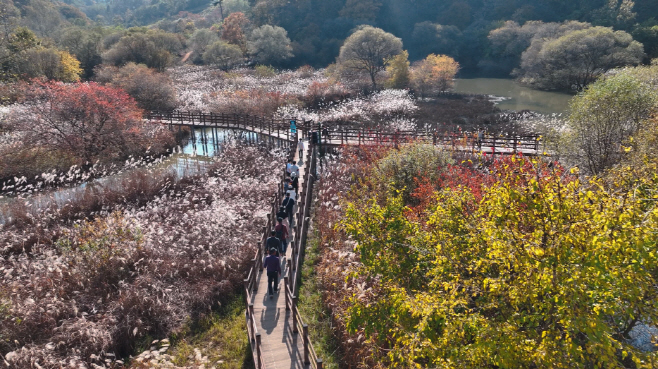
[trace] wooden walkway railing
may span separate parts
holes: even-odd
[[[253,358],[256,368],[262,369],[266,367],[263,360],[261,334],[258,330],[258,324],[254,312],[254,306],[252,302],[253,297],[252,293],[256,293],[258,288],[258,284],[257,280],[259,275],[263,270],[264,246],[271,220],[268,216],[268,227],[265,227],[254,258],[252,260],[252,265],[247,276],[244,280],[245,303],[247,307],[245,315],[249,340],[251,345]]]
[[[258,277],[263,271],[263,262],[266,255],[267,246],[266,241],[275,224],[275,215],[282,200],[283,194],[282,188],[278,188],[270,204],[270,211],[267,215],[267,224],[263,229],[263,233],[257,246],[257,250],[253,259],[251,267],[244,281],[245,302],[247,307],[245,315],[249,339],[252,349],[253,360],[257,369],[263,369],[267,367],[264,358],[262,344],[262,337],[258,329],[259,324],[254,313],[254,305],[252,302],[254,298],[254,294],[258,291]],[[296,149],[296,143],[293,139],[289,152],[294,156]],[[284,169],[284,179],[286,174]]]
[[[314,181],[311,174],[315,172],[316,161],[313,154],[314,146],[311,144],[305,152],[305,157],[301,159],[305,163],[306,169],[303,175],[302,181],[303,185],[300,194],[299,206],[296,215],[297,222],[295,224],[295,239],[292,245],[292,255],[291,259],[287,260],[288,265],[287,274],[284,278],[286,306],[286,310],[292,312],[292,331],[297,334],[301,331],[302,335],[303,353],[302,360],[303,364],[310,365],[316,369],[322,369],[323,361],[318,356],[310,340],[309,336],[308,325],[305,324],[297,306],[299,287],[301,283],[302,267],[304,260],[308,231],[310,224],[310,212],[312,200]]]
[[[296,119],[282,119],[266,118],[249,115],[229,114],[197,113],[177,111],[167,113],[151,112],[147,115],[147,119],[167,124],[172,129],[177,126],[235,129],[245,130],[288,141],[292,141],[294,135],[290,133],[290,121],[295,121],[297,129],[303,137],[310,136],[310,132],[317,132],[322,144],[335,146],[344,145],[395,144],[419,140],[449,148],[455,151],[480,151],[492,154],[509,154],[522,153],[526,155],[540,155],[541,136],[537,135],[496,135],[486,134],[480,141],[476,133],[447,133],[436,130],[395,130],[385,127],[368,128],[342,123],[319,125],[309,121],[300,121]]]
[[[478,139],[477,133],[440,133],[436,131],[422,131],[418,130],[410,131],[358,128],[340,127],[335,129],[326,130],[320,135],[323,144],[332,145],[363,145],[376,143],[381,144],[397,144],[419,140],[456,150],[480,150],[485,149],[491,152],[497,152],[502,154],[522,152],[527,153],[533,152],[538,154],[542,137],[538,135],[497,135],[485,134],[482,139]]]
[[[290,258],[286,259],[285,275],[283,280],[286,311],[290,311],[292,334],[297,335],[301,332],[302,344],[300,351],[301,357],[295,355],[295,349],[291,353],[291,361],[300,360],[301,367],[308,365],[316,369],[322,369],[322,360],[318,357],[309,337],[308,325],[304,323],[297,305],[297,295],[301,281],[301,272],[304,259],[307,236],[310,223],[310,210],[312,202],[313,180],[311,173],[315,171],[316,162],[313,153],[314,149],[313,145],[307,145],[303,158],[296,158],[297,148],[296,142],[292,140],[288,159],[301,159],[305,165],[300,181],[300,186],[295,217],[295,225],[291,230],[292,237],[289,248]],[[247,308],[245,313],[249,338],[252,348],[253,359],[257,369],[263,369],[268,366],[263,351],[263,338],[258,328],[259,324],[254,309],[253,301],[258,288],[258,280],[263,270],[263,260],[266,255],[266,239],[276,223],[276,214],[283,199],[284,191],[283,184],[286,178],[286,174],[284,169],[281,186],[272,198],[270,211],[267,215],[267,224],[263,229],[263,234],[261,238],[250,269],[244,281],[245,298]]]

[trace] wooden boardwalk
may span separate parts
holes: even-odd
[[[307,368],[322,369],[322,361],[316,355],[308,335],[308,326],[304,324],[297,307],[297,292],[299,288],[307,234],[310,221],[309,215],[312,198],[313,178],[310,173],[314,171],[316,163],[314,159],[315,147],[306,143],[301,158],[299,184],[294,213],[289,235],[286,256],[281,258],[283,278],[278,282],[278,292],[270,300],[267,289],[267,276],[263,268],[263,263],[266,252],[266,240],[275,223],[275,215],[282,201],[283,195],[283,186],[276,194],[271,204],[271,210],[254,258],[252,268],[244,281],[247,309],[245,314],[256,369],[271,368]],[[290,144],[290,157],[299,163],[300,157],[295,141]]]
[[[252,294],[253,314],[258,323],[257,328],[261,335],[263,363],[266,368],[286,369],[307,367],[303,364],[304,341],[300,339],[301,335],[293,332],[292,310],[286,310],[286,279],[280,278],[277,292],[271,300],[267,295],[268,281],[266,273],[262,272],[259,276],[257,293]],[[292,272],[291,268],[293,253],[291,247],[294,240],[299,240],[301,235],[297,234],[295,227],[290,227],[292,231],[288,240],[290,245],[287,251],[287,257],[282,257],[282,276],[288,276],[288,280],[296,280],[296,273],[299,269]],[[305,188],[305,174],[310,167],[309,163],[304,162],[300,169],[299,189]],[[309,153],[309,145],[305,145],[305,158]],[[294,160],[299,161],[299,153],[296,151]],[[294,221],[299,223],[300,219],[294,217]],[[298,204],[293,212],[298,213]]]

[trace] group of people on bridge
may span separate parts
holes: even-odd
[[[299,177],[300,175],[298,163],[290,159],[286,165],[286,180],[284,184],[284,198],[276,215],[276,225],[270,232],[270,236],[266,241],[266,247],[269,251],[269,255],[265,259],[263,266],[267,270],[268,284],[268,293],[271,300],[278,291],[278,283],[281,273],[280,257],[285,256],[288,243],[289,231],[293,224],[293,212],[296,201],[299,188]],[[299,151],[299,158],[303,157],[304,143],[300,137],[298,145]]]

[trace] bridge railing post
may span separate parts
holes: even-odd
[[[305,365],[310,363],[309,358],[309,343],[308,328],[308,324],[303,324],[302,328],[303,332],[303,338],[304,350],[303,357]]]
[[[298,311],[297,307],[298,297],[294,295],[293,295],[292,299],[293,319],[293,333],[298,333],[298,324],[297,326],[298,315],[297,317]]]
[[[256,354],[257,359],[256,368],[259,369],[263,369],[262,366],[262,361],[261,354],[262,356],[261,340],[261,336],[260,332],[256,334],[256,346],[257,356]]]
[[[290,264],[292,260],[293,261],[297,259],[296,258],[297,254],[295,244],[296,246],[297,241],[296,240],[297,236],[296,234],[291,242],[291,259],[288,259],[288,269],[292,271],[296,270],[295,269],[295,263]]]
[[[249,318],[247,324],[248,324],[248,328],[251,333],[251,336],[249,337],[250,341],[252,341],[256,338],[252,335],[255,330],[254,311],[254,307],[252,303],[248,303],[248,310]]]
[[[286,311],[290,311],[289,291],[289,271],[284,277],[284,287],[285,297]]]
[[[245,293],[245,299],[246,305],[249,305],[250,301],[249,302],[250,294],[250,280],[247,278],[246,277],[243,281]]]
[[[539,142],[540,138],[541,137],[538,136],[534,137],[534,149],[536,154],[539,155]]]
[[[259,247],[258,245],[257,258],[257,267],[261,273],[263,270],[263,248],[261,244]]]

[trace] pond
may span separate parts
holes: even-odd
[[[470,79],[455,79],[454,91],[460,93],[480,94],[489,95],[492,101],[494,101],[500,109],[520,111],[521,110],[529,110],[545,114],[564,113],[567,111],[569,101],[573,95],[563,93],[542,91],[521,86],[510,79],[484,78],[474,78]]]

